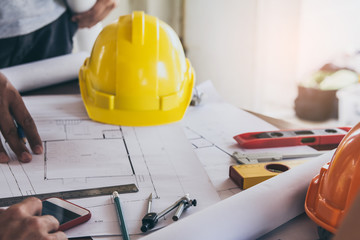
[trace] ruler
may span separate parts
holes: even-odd
[[[120,185],[104,187],[84,189],[75,190],[59,192],[46,193],[42,194],[37,194],[24,196],[20,196],[5,198],[0,198],[0,207],[9,206],[20,202],[25,199],[29,197],[36,197],[40,199],[44,199],[52,197],[57,197],[65,199],[83,198],[90,197],[106,195],[111,195],[115,190],[119,193],[129,193],[138,192],[138,189],[135,184],[127,184],[123,185]]]

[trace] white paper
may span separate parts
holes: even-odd
[[[34,194],[72,190],[135,183],[139,189],[138,193],[120,194],[124,214],[130,234],[140,234],[141,220],[146,212],[148,195],[153,194],[153,212],[159,212],[166,208],[188,192],[191,198],[198,199],[198,206],[187,209],[183,214],[181,218],[207,207],[219,201],[219,197],[192,149],[184,134],[181,126],[178,123],[152,127],[125,127],[98,123],[90,120],[87,116],[80,95],[59,95],[53,96],[24,97],[24,100],[35,121],[44,144],[44,154],[34,155],[31,163],[20,163],[4,143],[12,159],[9,163],[0,165],[0,197],[23,196]],[[92,218],[86,223],[66,231],[68,237],[86,236],[121,235],[114,204],[111,196],[69,200],[92,211]],[[160,219],[157,227],[162,227],[172,223],[171,213],[164,218]]]
[[[203,168],[198,161],[178,124],[174,124],[158,127],[132,128],[101,124],[89,120],[82,104],[80,96],[26,97],[25,101],[38,126],[40,134],[49,151],[44,155],[35,156],[30,164],[22,164],[15,160],[8,164],[1,165],[0,181],[4,183],[0,188],[0,197],[23,195],[46,192],[50,189],[62,190],[73,189],[135,182],[141,191],[135,194],[124,194],[120,196],[132,239],[137,239],[142,236],[140,232],[141,219],[145,213],[148,194],[156,192],[158,197],[153,200],[153,210],[159,212],[186,193],[199,200],[199,205],[186,211],[173,230],[161,230],[155,235],[167,239],[207,239],[223,239],[229,234],[229,239],[253,239],[253,236],[260,236],[279,226],[302,212],[299,202],[303,199],[305,188],[305,180],[309,182],[311,177],[316,174],[322,165],[316,161],[310,161],[319,168],[306,176],[301,176],[301,181],[293,172],[301,166],[295,168],[287,173],[280,174],[280,184],[290,184],[279,189],[278,183],[272,185],[272,179],[232,197],[232,195],[241,191],[228,176],[229,166],[236,163],[231,157],[232,151],[253,152],[263,152],[265,149],[255,150],[241,149],[231,137],[242,132],[275,130],[276,128],[262,120],[222,101],[213,91],[213,87],[206,84],[202,86],[206,93],[205,101],[199,106],[190,108],[182,122],[183,128],[196,154],[201,161]],[[77,204],[89,208],[94,215],[88,223],[67,231],[69,237],[90,235],[97,236],[101,239],[122,239],[111,196],[74,200]],[[113,152],[116,158],[126,159],[126,149],[120,144],[119,139],[126,139],[136,173],[132,173],[131,166],[124,161],[117,162],[109,152]],[[287,152],[310,152],[316,150],[305,147],[266,149],[266,151]],[[211,207],[219,199],[204,171],[204,167],[220,197],[225,200]],[[173,225],[171,219],[159,220],[158,227]],[[188,220],[187,216],[207,207],[208,208]],[[258,206],[272,206],[264,212]],[[45,157],[50,157],[45,170],[44,163]],[[275,210],[281,201],[283,209]],[[230,225],[233,230],[228,232],[229,227],[223,225]],[[201,235],[209,230],[209,236]],[[111,151],[113,145],[120,146]],[[170,234],[174,230],[178,236]],[[221,236],[214,234],[219,231]],[[148,238],[153,239],[152,233]]]
[[[304,206],[305,198],[308,186],[312,178],[319,173],[321,167],[331,160],[334,150],[316,158],[313,158],[304,164],[289,170],[281,174],[233,196],[226,199],[198,213],[194,214],[183,220],[169,226],[143,238],[143,240],[166,240],[168,239],[177,240],[205,239],[210,240],[225,239],[230,240],[255,239],[285,223],[304,212]]]
[[[318,152],[314,149],[307,146],[303,146],[259,149],[242,149],[233,138],[235,135],[247,132],[268,131],[274,131],[279,129],[261,119],[224,101],[219,96],[211,82],[208,81],[201,84],[197,87],[198,91],[203,93],[203,98],[201,104],[195,107],[190,107],[187,112],[182,122],[188,139],[192,144],[195,152],[202,163],[221,199],[229,197],[242,190],[229,178],[229,167],[238,163],[230,156],[236,151],[244,153],[256,153],[273,152],[285,154],[306,153]]]
[[[78,78],[79,71],[84,62],[86,58],[89,54],[85,52],[80,52],[78,53],[70,54],[34,62],[1,69],[0,70],[9,80],[18,91],[22,92],[40,88],[76,79]]]

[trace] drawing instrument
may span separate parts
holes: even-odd
[[[152,204],[152,193],[151,193],[148,198],[148,206],[147,211],[148,213],[151,212]]]
[[[141,230],[142,232],[146,232],[150,229],[151,229],[155,226],[158,221],[158,217],[157,213],[153,212],[151,212],[152,202],[152,193],[151,193],[148,198],[148,201],[147,212],[143,218],[142,219],[142,223]]]
[[[89,197],[108,195],[112,194],[115,190],[119,193],[127,193],[138,192],[138,189],[135,184],[126,184],[124,185],[120,185],[104,187],[84,189],[75,190],[59,192],[46,193],[42,194],[37,194],[22,196],[11,197],[5,198],[0,198],[0,207],[9,206],[22,201],[26,198],[31,197],[31,196],[36,197],[40,199],[44,199],[52,197],[58,197],[64,199],[84,198]]]
[[[180,217],[183,211],[191,206],[196,206],[197,204],[197,200],[195,199],[191,199],[189,198],[189,194],[187,194],[159,213],[151,212],[152,197],[151,193],[148,199],[148,207],[147,212],[143,218],[142,221],[141,232],[145,232],[152,228],[157,224],[158,220],[176,208],[178,208],[177,209],[174,216],[172,217],[173,221],[177,221]]]
[[[120,201],[118,192],[116,191],[114,191],[113,194],[114,202],[116,209],[117,215],[118,217],[121,230],[123,239],[126,240],[130,240],[129,234],[127,229],[125,220],[123,215],[123,211],[122,210]]]
[[[15,125],[17,129],[17,133],[19,137],[20,141],[21,140],[25,145],[27,141],[24,131],[24,130],[20,124],[19,124],[15,121],[14,120],[15,124]]]

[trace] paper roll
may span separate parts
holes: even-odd
[[[82,28],[78,29],[74,37],[75,43],[76,46],[79,51],[85,51],[90,53],[95,42],[97,38],[103,27],[101,22],[98,22],[97,24],[90,28]],[[95,5],[96,1],[97,0],[67,0],[67,3],[71,10],[75,13],[80,13],[85,12],[89,10]]]
[[[271,231],[304,212],[304,206],[305,198],[308,186],[313,177],[319,173],[322,166],[331,160],[334,150],[318,157],[311,159],[306,163],[291,169],[279,175],[237,194],[186,218],[170,225],[141,239],[144,240],[183,240],[200,239],[213,240],[224,239],[228,240],[255,239]]]
[[[97,38],[101,31],[103,27],[101,21],[94,26],[90,28],[84,28],[78,29],[74,37],[76,46],[79,51],[85,51],[90,53]]]
[[[77,79],[80,68],[89,54],[84,52],[80,52],[75,54],[70,54],[48,59],[25,64],[2,69],[0,70],[8,79],[19,92],[22,92],[31,90],[64,82],[71,80]]]

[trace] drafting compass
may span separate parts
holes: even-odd
[[[159,219],[176,208],[177,208],[175,213],[173,217],[172,216],[173,221],[177,221],[180,217],[183,211],[191,206],[195,206],[198,204],[197,203],[196,199],[190,199],[188,194],[182,197],[170,206],[159,213],[151,212],[152,200],[152,193],[151,193],[148,199],[148,205],[147,212],[143,218],[142,221],[141,231],[144,232],[148,231],[148,230],[153,228],[157,223]]]

